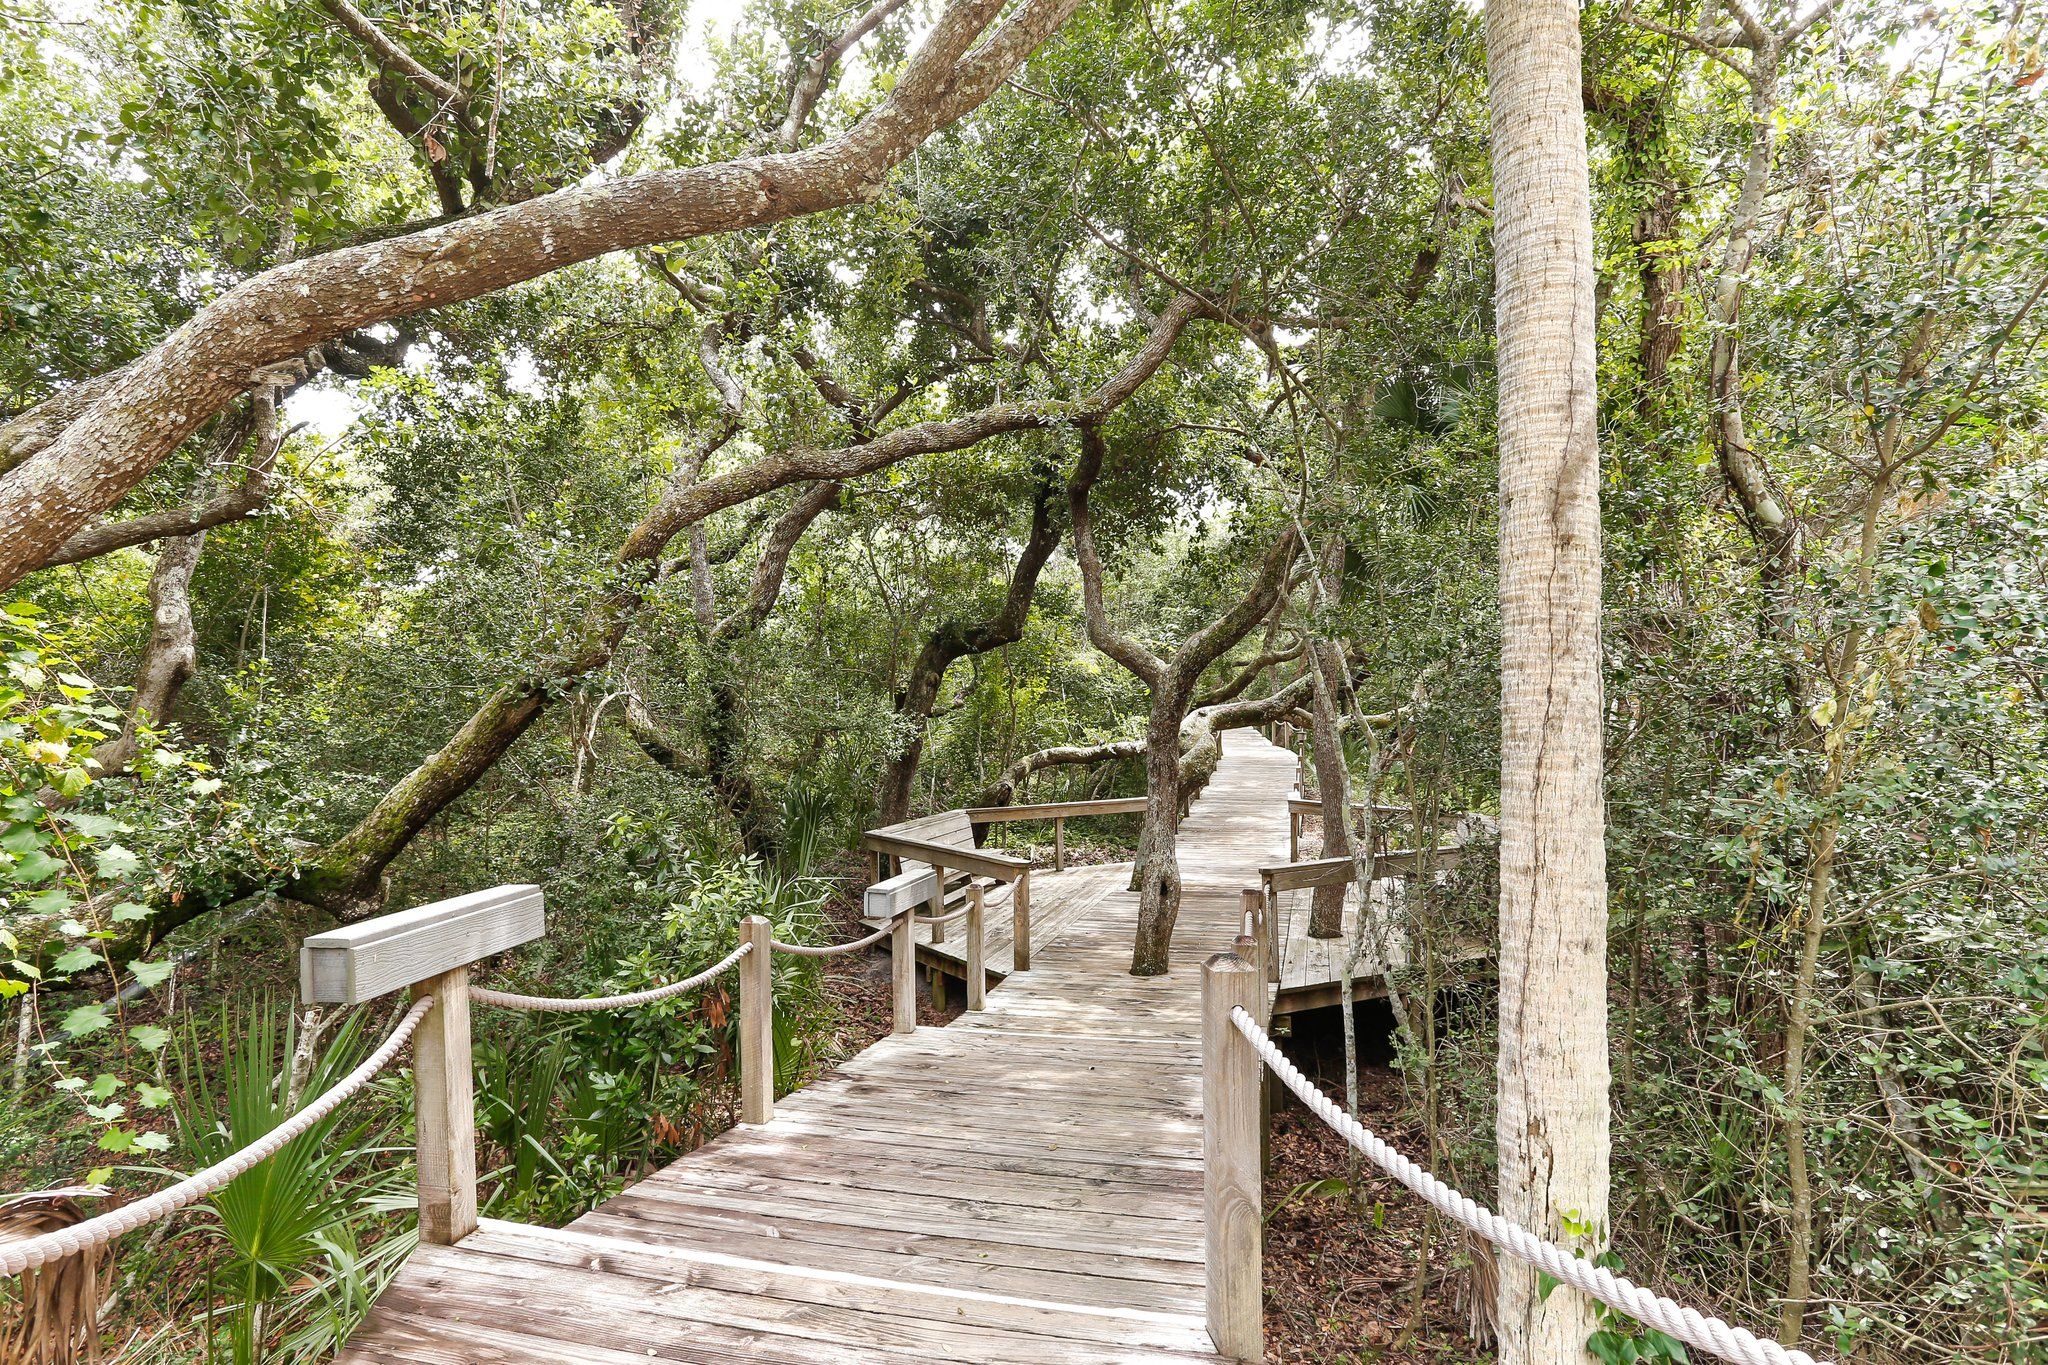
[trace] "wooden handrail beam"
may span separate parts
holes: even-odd
[[[1261,882],[1273,893],[1348,883],[1355,879],[1356,868],[1354,858],[1344,856],[1260,867]],[[1460,864],[1464,850],[1460,845],[1445,845],[1433,850],[1395,850],[1375,855],[1373,860],[1375,875],[1386,877],[1415,877],[1420,875],[1422,863],[1427,856],[1434,870],[1453,870]]]
[[[488,889],[377,917],[310,936],[301,945],[301,998],[304,1003],[358,1005],[545,936],[544,898],[538,885],[518,884]]]
[[[861,849],[990,877],[1003,882],[1014,881],[1029,871],[1029,860],[983,850],[969,850],[930,841],[868,831],[862,838]]]
[[[983,824],[1059,818],[1142,813],[1146,809],[1147,797],[1129,797],[992,807],[970,807],[965,812],[973,824]]]
[[[1320,813],[1323,803],[1321,799],[1298,796],[1289,796],[1287,802],[1290,813],[1303,814]],[[1414,807],[1408,806],[1374,805],[1373,810],[1377,816],[1407,816],[1414,814]],[[1364,812],[1365,803],[1353,801],[1350,809],[1355,813]]]
[[[419,1239],[431,1245],[455,1245],[477,1228],[474,1093],[468,977],[476,961],[545,936],[544,896],[538,886],[523,884],[493,888],[366,920],[306,938],[301,948],[301,995],[303,1002],[354,1005],[409,987],[413,998],[435,1001],[413,1036]]]

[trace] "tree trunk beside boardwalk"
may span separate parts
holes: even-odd
[[[1599,483],[1596,419],[1594,265],[1580,63],[1579,10],[1572,0],[1490,0],[1486,14],[1494,177],[1499,414],[1502,701],[1498,1107],[1496,1116],[1501,1213],[1545,1237],[1595,1253],[1607,1240],[1609,1162]],[[1566,1288],[1544,1295],[1532,1267],[1503,1257],[1497,1296],[1501,1365],[1577,1365],[1596,1326],[1592,1303]]]

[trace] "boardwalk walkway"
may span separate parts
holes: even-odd
[[[1245,730],[1226,735],[1223,764],[1182,828],[1183,902],[1169,976],[1139,980],[1127,975],[1137,898],[1122,889],[1104,896],[989,995],[986,1011],[878,1043],[828,1077],[780,1101],[771,1124],[736,1129],[558,1231],[490,1220],[455,1248],[421,1247],[340,1357],[355,1362],[893,1361],[974,1361],[1039,1365],[1214,1360],[1204,1326],[1198,963],[1232,944],[1242,887],[1287,853],[1286,796],[1297,776],[1294,756]]]

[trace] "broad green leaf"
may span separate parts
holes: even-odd
[[[65,823],[84,838],[98,840],[131,830],[132,826],[125,822],[107,815],[87,812],[67,812],[61,816]]]
[[[140,861],[134,853],[122,845],[114,844],[98,850],[95,857],[96,869],[101,877],[118,878],[130,875],[140,867]]]
[[[128,1036],[138,1047],[153,1053],[159,1051],[166,1046],[170,1038],[168,1030],[156,1025],[141,1025],[132,1027],[128,1031]]]
[[[58,957],[53,964],[56,970],[62,973],[69,974],[87,970],[95,966],[100,960],[99,955],[90,947],[80,945],[73,947]]]
[[[169,961],[150,962],[138,960],[128,963],[129,969],[135,980],[146,989],[151,989],[160,984],[171,975],[175,964]]]
[[[40,849],[34,849],[23,855],[12,870],[13,880],[25,885],[35,885],[47,880],[63,869],[64,864]]]
[[[82,1037],[108,1028],[112,1021],[106,1006],[97,1002],[77,1007],[68,1012],[60,1023],[60,1027],[64,1033],[74,1038]]]

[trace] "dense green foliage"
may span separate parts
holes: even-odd
[[[35,574],[0,618],[0,1018],[8,1027],[0,1148],[12,1187],[102,1179],[138,1192],[260,1133],[380,1033],[389,1015],[297,1019],[287,999],[295,941],[337,912],[305,877],[411,770],[505,689],[541,697],[537,720],[396,852],[384,897],[394,907],[511,880],[547,886],[552,934],[502,973],[565,994],[636,988],[715,961],[744,913],[817,937],[889,764],[917,744],[912,807],[961,805],[1030,752],[1140,736],[1147,689],[1090,644],[1070,543],[1051,555],[1016,641],[952,658],[926,711],[906,701],[921,650],[996,618],[1041,500],[1063,534],[1076,432],[1060,422],[897,463],[830,492],[777,574],[764,550],[809,487],[776,490],[678,534],[595,667],[588,644],[631,581],[618,548],[693,458],[710,474],[1019,401],[1072,402],[1130,362],[1177,294],[1205,302],[1160,368],[1100,424],[1110,459],[1091,499],[1119,628],[1166,652],[1235,600],[1284,526],[1339,564],[1208,676],[1211,686],[1271,641],[1341,641],[1355,690],[1345,737],[1354,796],[1413,806],[1441,832],[1497,791],[1494,403],[1481,19],[1449,0],[1118,0],[1086,6],[998,98],[923,149],[872,206],[585,264],[358,337],[281,402],[288,429],[262,510],[211,529],[190,582],[194,672],[121,775],[95,773],[151,640],[161,541]],[[1755,1324],[1780,1321],[1797,1260],[1812,1273],[1791,1334],[1852,1360],[2041,1359],[2048,1348],[2048,845],[2048,363],[2048,145],[2039,14],[1960,1],[1911,14],[1853,2],[1792,42],[1764,101],[1681,7],[1588,5],[1586,84],[1594,147],[1605,488],[1616,1211],[1606,1235],[1628,1273]],[[123,0],[94,8],[0,1],[0,418],[128,361],[233,282],[274,263],[583,180],[746,152],[781,121],[798,68],[848,21],[835,6],[762,0],[701,30],[675,5],[396,0],[358,6],[463,97],[440,109],[313,3]],[[621,1018],[478,1018],[487,1211],[564,1219],[726,1122],[732,1029],[718,993]],[[353,1319],[404,1250],[405,1094],[388,1080],[334,1132],[220,1198],[202,1230],[123,1250],[131,1276],[204,1246],[206,1284],[124,1307],[166,1359],[221,1343],[312,1357]],[[1491,1008],[1463,961],[1491,924],[1484,870],[1420,892],[1400,1066],[1439,1167],[1477,1195],[1491,1182]],[[240,478],[238,411],[152,476],[116,518],[196,502]],[[861,45],[811,119],[841,129],[876,99],[926,14],[914,4]],[[786,969],[777,1062],[791,1080],[828,1054],[834,1011],[811,968]],[[1041,771],[1031,799],[1142,791],[1129,760]],[[1750,187],[1754,260],[1728,259]],[[1765,472],[1762,504],[1729,471],[1744,457]],[[1262,673],[1250,696],[1297,676],[1290,657]],[[296,1029],[328,1040],[294,1064]]]

